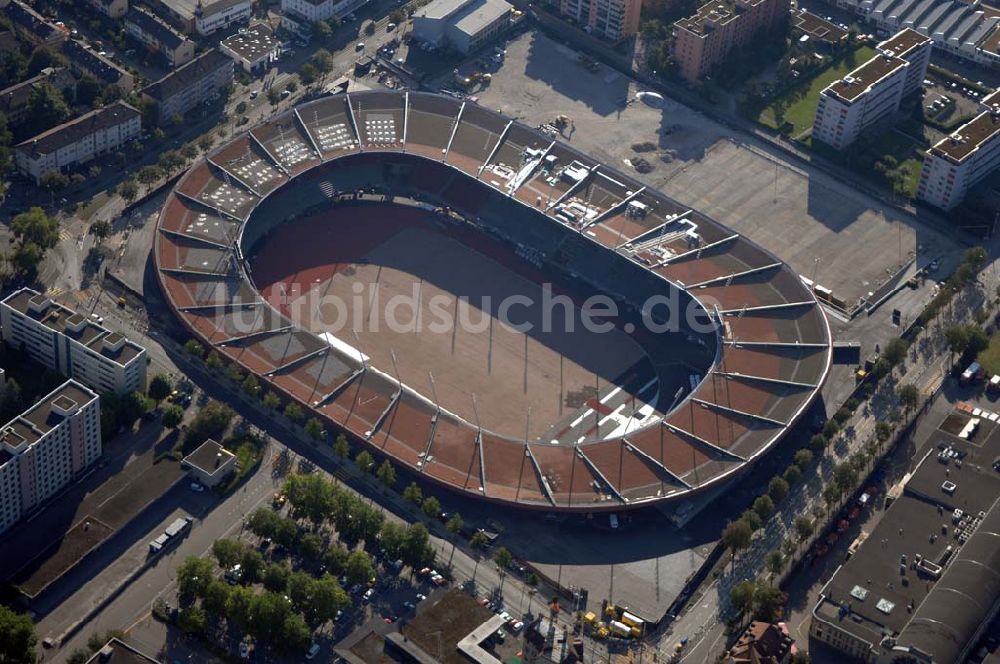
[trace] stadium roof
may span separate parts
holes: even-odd
[[[574,149],[479,105],[435,94],[376,91],[327,97],[302,104],[257,126],[208,155],[176,183],[161,212],[154,252],[160,283],[172,307],[193,334],[250,371],[283,396],[297,400],[332,427],[345,430],[374,449],[434,481],[470,495],[531,508],[588,511],[624,509],[685,496],[731,478],[767,451],[808,407],[827,376],[832,344],[826,317],[810,289],[789,267],[744,237]],[[437,409],[429,398],[297,325],[265,302],[243,269],[242,234],[253,211],[268,196],[319,165],[354,154],[403,154],[409,159],[426,159],[467,177],[475,190],[472,199],[448,198],[448,206],[473,218],[481,191],[494,190],[523,208],[526,228],[570,238],[631,268],[665,293],[682,289],[701,302],[710,302],[719,349],[709,373],[673,411],[626,435],[577,444],[543,444],[511,439],[473,426],[459,416]]]

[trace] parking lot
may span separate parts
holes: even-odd
[[[950,238],[815,169],[792,166],[765,145],[749,139],[670,99],[653,106],[635,99],[642,87],[613,70],[581,58],[578,53],[535,32],[524,33],[506,44],[503,63],[473,59],[459,69],[464,77],[474,72],[489,73],[491,78],[472,87],[471,93],[483,104],[535,126],[551,123],[561,114],[570,120],[559,138],[716,219],[764,246],[805,276],[816,281],[847,302],[856,302],[891,277],[900,266],[915,256],[920,266],[938,257],[956,256],[960,247]],[[442,88],[455,88],[452,73],[437,81]],[[632,164],[644,159],[650,171],[642,174]]]

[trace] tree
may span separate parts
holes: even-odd
[[[404,489],[403,496],[406,501],[418,506],[422,501],[422,492],[419,486],[414,482],[412,482]]]
[[[449,566],[451,566],[451,562],[453,558],[457,544],[457,540],[464,527],[464,522],[459,513],[455,512],[449,519],[446,524],[446,528],[452,534],[452,551],[449,560]]]
[[[733,606],[736,609],[741,621],[744,616],[751,612],[754,602],[756,590],[756,586],[752,581],[744,580],[733,586],[730,592],[730,599]]]
[[[888,342],[883,352],[883,356],[890,365],[895,366],[905,359],[908,348],[908,344],[903,338],[895,337]]]
[[[808,449],[799,449],[794,456],[794,464],[799,467],[800,470],[803,470],[809,466],[812,462],[814,457],[813,452]]]
[[[161,421],[162,421],[164,427],[171,429],[176,429],[181,423],[183,421],[184,411],[178,404],[168,404],[163,410]]]
[[[119,196],[127,203],[131,203],[138,196],[138,187],[135,181],[131,178],[127,178],[120,183],[117,189]]]
[[[195,159],[198,155],[198,148],[192,143],[186,143],[180,150],[182,156],[189,161]]]
[[[293,93],[298,90],[298,84],[294,80],[290,80],[287,84],[285,88],[287,92]]]
[[[244,547],[239,563],[241,566],[241,577],[243,582],[247,584],[251,584],[258,581],[264,569],[265,564],[262,556],[260,552],[254,548],[250,547]]]
[[[778,550],[771,550],[765,558],[765,565],[772,578],[776,577],[784,568],[785,561],[782,553]]]
[[[213,577],[215,567],[211,561],[205,558],[190,556],[178,567],[177,574],[179,592],[182,597],[189,597],[200,596]]]
[[[158,181],[164,176],[164,172],[159,166],[153,165],[147,165],[140,168],[136,176],[137,180],[148,187]]]
[[[780,615],[780,611],[784,601],[783,593],[776,587],[759,580],[756,584],[754,595],[754,618],[767,622],[772,622]]]
[[[265,640],[273,640],[281,635],[281,631],[286,618],[291,614],[291,605],[282,594],[266,591],[253,597],[249,610],[249,631],[253,636]]]
[[[262,576],[262,583],[265,589],[276,592],[281,592],[285,590],[287,586],[291,571],[287,564],[282,563],[272,562],[265,567]]]
[[[753,505],[753,509],[762,520],[770,516],[774,510],[774,501],[766,494],[757,497],[754,501]]]
[[[212,552],[219,564],[219,566],[227,569],[232,567],[240,561],[243,555],[244,545],[235,540],[227,539],[219,539],[214,542],[212,546]]]
[[[321,440],[325,434],[325,430],[320,420],[315,417],[311,417],[306,423],[304,430],[309,437],[315,440]]]
[[[809,450],[816,453],[821,453],[826,447],[829,441],[828,437],[822,433],[816,433],[810,438],[809,445]],[[800,466],[800,468],[804,468]]]
[[[218,439],[228,426],[235,416],[235,412],[230,407],[212,399],[206,406],[201,409],[189,425],[186,436],[188,443],[192,445],[200,444],[209,438]]]
[[[163,171],[169,175],[184,165],[184,159],[178,151],[174,150],[169,150],[161,154],[157,164]]]
[[[268,90],[266,95],[268,100],[273,106],[277,106],[281,99],[280,95],[280,91],[276,88],[273,87]]]
[[[385,521],[380,529],[379,538],[380,544],[390,558],[397,558],[401,552],[405,539],[406,532],[404,527],[400,524],[394,521]]]
[[[278,644],[279,648],[284,651],[293,652],[303,651],[308,648],[312,640],[312,633],[308,626],[300,615],[295,614],[291,614],[286,616],[281,625],[281,638]]]
[[[511,553],[504,547],[499,547],[494,553],[493,560],[497,567],[500,579],[499,591],[502,596],[502,592],[504,581],[507,575],[507,572],[513,560]]]
[[[320,48],[312,56],[311,61],[314,67],[322,74],[328,74],[333,69],[333,59],[331,53],[324,48]]]
[[[738,520],[727,523],[721,535],[721,540],[724,546],[730,550],[732,562],[733,570],[735,570],[735,560],[739,552],[749,547],[752,537],[753,532],[749,525],[742,520]]]
[[[488,540],[482,530],[477,530],[470,538],[469,543],[471,547],[476,554],[476,562],[472,579],[473,583],[475,582],[482,551],[488,544]]]
[[[335,452],[342,461],[348,457],[350,452],[348,441],[344,433],[340,433],[336,438],[334,445]]]
[[[57,221],[46,214],[41,207],[32,207],[27,211],[16,215],[11,222],[10,228],[14,237],[23,243],[33,243],[44,251],[52,248],[59,242],[59,226]]]
[[[802,473],[797,465],[792,464],[788,466],[782,474],[782,478],[789,486],[796,483],[801,479]]]
[[[255,596],[254,592],[251,588],[244,586],[237,586],[231,589],[226,601],[225,613],[228,621],[245,630],[250,622],[252,606]]]
[[[781,502],[788,495],[789,489],[789,483],[781,477],[775,476],[770,481],[768,487],[768,494],[775,503]]]
[[[182,609],[178,617],[178,626],[185,632],[189,634],[202,634],[206,631],[207,625],[207,619],[204,611],[200,606],[193,605]]]
[[[320,524],[330,516],[334,506],[334,496],[333,485],[322,476],[318,474],[310,475],[294,475],[285,482],[284,491],[295,510],[315,524]]]
[[[226,374],[229,379],[236,383],[241,383],[243,380],[243,375],[239,365],[234,362],[227,365],[226,370]]]
[[[978,273],[985,264],[987,257],[987,252],[983,247],[977,246],[967,250],[965,254],[965,263],[969,265],[973,272]]]
[[[853,466],[848,462],[844,462],[834,467],[834,479],[837,486],[844,490],[848,490],[856,484],[857,480],[857,472]]]
[[[890,423],[883,421],[876,422],[875,430],[877,439],[880,444],[886,442],[891,436],[893,432],[893,428]]]
[[[321,578],[313,582],[310,600],[304,613],[307,619],[311,624],[318,625],[334,619],[339,611],[343,610],[350,606],[351,602],[350,598],[334,577],[329,574],[324,574]]]
[[[319,77],[319,72],[313,64],[309,63],[306,63],[301,66],[299,73],[300,79],[304,85],[310,85],[316,81]]]
[[[314,561],[319,559],[323,552],[323,541],[321,537],[314,533],[307,533],[300,538],[299,545],[299,552],[305,560]]]
[[[112,224],[107,220],[102,220],[100,219],[93,222],[88,231],[98,239],[98,244],[108,237],[109,237],[112,231]],[[97,168],[96,166],[91,168]]]
[[[425,515],[432,518],[436,518],[440,514],[441,510],[440,500],[433,496],[428,496],[423,502],[421,507]]]
[[[229,585],[220,579],[213,579],[204,590],[204,597],[202,605],[206,612],[216,617],[224,617],[226,613],[226,608],[231,589]]]
[[[404,562],[413,568],[417,568],[427,565],[433,564],[434,556],[433,548],[430,543],[429,532],[424,524],[418,522],[409,525],[406,530],[401,556]]]
[[[69,63],[66,58],[58,51],[46,46],[38,46],[32,52],[28,61],[25,74],[29,77],[34,77],[40,74],[43,69],[50,68],[67,67]]]
[[[916,407],[919,399],[919,390],[914,384],[905,384],[899,387],[898,392],[899,403],[903,407],[904,411],[908,413]]]
[[[760,529],[763,525],[763,521],[757,512],[751,507],[744,511],[740,516],[740,520],[746,523],[750,528],[754,532]]]
[[[326,40],[332,35],[332,29],[330,25],[323,21],[318,20],[311,23],[312,29],[312,34],[321,40]]]
[[[363,551],[354,551],[349,554],[345,566],[345,575],[349,583],[356,584],[367,584],[374,576],[374,568],[370,556]]]
[[[288,419],[297,424],[301,422],[304,418],[304,413],[301,407],[296,402],[291,402],[284,408],[284,416]]]
[[[277,408],[280,404],[280,400],[278,396],[272,392],[268,392],[263,396],[262,402],[267,409],[272,410]]]
[[[37,641],[32,620],[27,614],[18,613],[0,603],[0,662],[7,664],[33,664],[36,660],[35,648]]]
[[[807,516],[800,516],[795,519],[794,526],[797,536],[800,543],[805,541],[812,535],[814,528],[812,521]]]
[[[155,401],[157,405],[171,394],[173,387],[168,377],[163,374],[157,374],[152,379],[148,391],[148,396]]]
[[[293,572],[289,577],[287,587],[287,595],[291,601],[293,610],[302,611],[308,604],[312,591],[313,581],[310,575],[301,571]]]
[[[338,545],[334,545],[327,550],[323,557],[323,563],[329,569],[331,573],[338,575],[343,574],[346,568],[346,564],[349,554],[345,547]]]
[[[248,373],[242,384],[243,391],[250,396],[256,396],[260,390],[260,383],[256,376],[252,373]]]
[[[831,508],[837,504],[842,495],[842,488],[836,484],[830,484],[825,486],[822,492],[822,495],[827,505]]]
[[[395,470],[391,462],[386,458],[376,471],[376,475],[381,484],[386,487],[391,489],[396,484],[396,475]]]
[[[32,89],[29,96],[24,130],[27,135],[34,136],[65,122],[70,118],[72,111],[59,90],[49,83],[43,82]]]
[[[126,394],[121,400],[118,409],[119,423],[129,427],[153,407],[153,402],[141,392],[136,391]]]

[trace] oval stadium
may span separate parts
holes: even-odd
[[[200,342],[257,376],[264,389],[300,403],[310,416],[429,481],[477,498],[529,509],[584,512],[616,511],[675,500],[729,482],[768,451],[808,408],[826,378],[831,358],[831,337],[824,312],[803,280],[776,257],[723,226],[551,137],[476,104],[434,94],[379,91],[330,96],[301,104],[218,147],[183,176],[170,193],[159,218],[154,255],[160,286],[174,313]]]

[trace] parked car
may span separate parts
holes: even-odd
[[[313,643],[310,647],[306,654],[306,659],[311,660],[315,658],[320,652],[320,647],[317,643]]]

